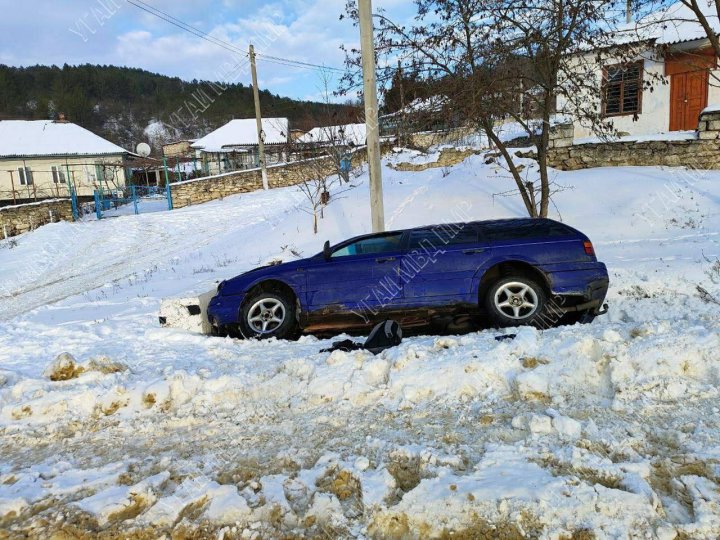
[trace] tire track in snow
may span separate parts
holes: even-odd
[[[207,206],[199,205],[171,213],[148,214],[114,219],[110,221],[77,223],[72,226],[85,227],[81,232],[83,238],[75,238],[75,244],[65,251],[65,258],[83,263],[57,269],[57,264],[44,270],[34,281],[0,297],[0,320],[8,320],[45,305],[54,303],[144,271],[155,266],[165,267],[173,265],[171,259],[210,244],[216,235],[249,228],[268,221],[268,211],[278,212],[280,205],[286,211],[298,206],[295,197],[281,197],[262,193],[255,197],[245,196],[249,204],[240,206],[224,205],[220,202],[208,203],[223,206],[216,212],[208,212]],[[124,237],[131,239],[122,242],[122,246],[108,244],[108,237],[115,241]]]

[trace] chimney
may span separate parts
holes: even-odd
[[[627,0],[626,11],[626,21],[629,25],[632,21],[632,0]]]
[[[54,121],[57,123],[67,123],[69,122],[64,112],[59,112],[56,120]]]

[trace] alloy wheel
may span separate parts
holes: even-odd
[[[281,301],[273,298],[266,298],[255,302],[250,308],[247,313],[247,322],[250,328],[255,332],[259,334],[269,334],[276,330],[283,324],[286,314],[285,307]]]
[[[529,318],[535,313],[538,308],[538,296],[534,289],[529,285],[522,282],[518,281],[506,283],[497,290],[494,296],[494,303],[497,310],[507,317],[516,320],[521,320]]]

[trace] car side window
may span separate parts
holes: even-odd
[[[478,242],[478,234],[475,228],[467,224],[453,224],[411,231],[408,248],[410,250],[432,246],[436,248],[441,248],[446,246],[473,243]]]
[[[370,237],[362,239],[347,245],[333,252],[331,257],[335,258],[355,255],[378,254],[401,250],[402,233],[394,233],[386,235]]]

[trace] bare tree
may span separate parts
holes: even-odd
[[[556,118],[556,102],[563,97],[564,111],[583,121],[599,133],[612,132],[612,125],[603,118],[601,108],[596,101],[587,99],[588,95],[599,94],[602,82],[598,79],[594,52],[613,45],[616,55],[628,55],[629,45],[620,46],[614,39],[612,31],[624,14],[613,0],[415,0],[416,15],[412,25],[404,26],[392,21],[382,12],[378,13],[378,54],[389,58],[402,57],[406,65],[410,65],[417,77],[432,82],[436,93],[447,97],[447,106],[437,114],[447,117],[451,114],[481,129],[505,160],[528,214],[533,217],[544,217],[548,214],[551,193],[548,165],[548,153],[551,129]],[[511,120],[526,130],[537,149],[539,176],[537,184],[525,182],[506,141],[497,131],[498,122]],[[357,85],[357,52],[350,49],[347,53],[348,74],[345,78],[345,90]],[[390,60],[381,63],[381,81],[393,76],[394,67]],[[346,9],[348,16],[355,16],[354,4],[351,0]]]
[[[321,114],[309,120],[309,124],[315,127],[296,141],[291,141],[286,151],[290,154],[299,154],[307,158],[297,168],[295,174],[300,175],[298,187],[310,202],[309,212],[313,218],[313,233],[318,234],[318,220],[324,218],[324,210],[333,198],[353,187],[349,185],[347,164],[355,147],[364,144],[364,127],[357,124],[332,125],[338,121],[337,113],[332,106],[330,87],[330,74],[321,72],[321,90],[325,106]]]
[[[675,41],[703,40],[707,41],[693,49],[684,47],[682,53],[688,63],[698,70],[706,70],[709,74],[709,82],[715,86],[720,86],[720,75],[713,69],[720,54],[720,0],[632,0],[631,4],[636,21],[629,25],[629,31],[637,34],[638,38],[653,42],[664,35],[665,39],[654,46],[661,57],[678,51],[664,41]]]
[[[715,56],[720,57],[720,34],[719,30],[720,12],[720,0],[634,0],[631,4],[634,8],[638,19],[636,27],[640,35],[645,31],[650,31],[649,38],[654,30],[670,29],[675,28],[680,32],[682,26],[694,25],[701,28],[710,45],[714,50]]]

